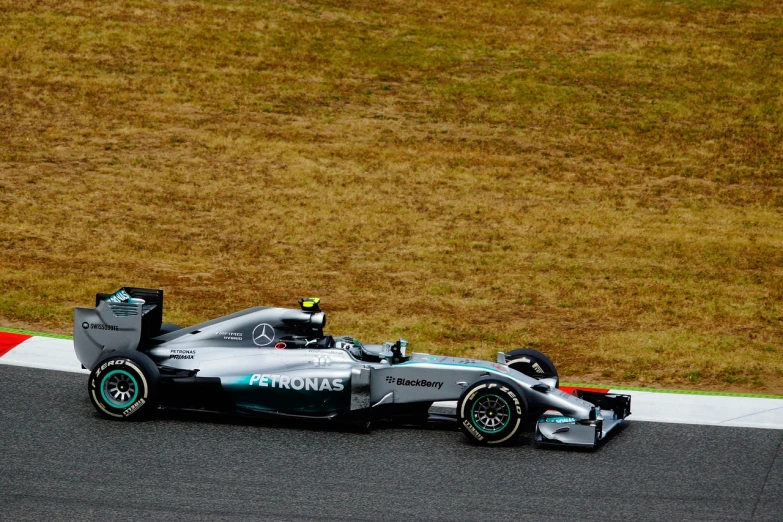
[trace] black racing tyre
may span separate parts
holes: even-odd
[[[534,349],[521,348],[512,351],[506,354],[506,361],[508,366],[528,376],[537,379],[552,378],[556,378],[559,386],[559,376],[554,364],[546,355]]]
[[[497,379],[483,379],[473,384],[464,391],[457,404],[457,415],[460,428],[470,442],[482,445],[497,445],[511,442],[520,434],[526,414],[526,403],[523,396],[515,390],[513,385]]]
[[[140,419],[156,409],[158,400],[160,375],[158,369],[150,358],[138,351],[112,351],[104,356],[93,369],[88,379],[88,393],[93,404],[99,412],[111,418],[121,420]]]

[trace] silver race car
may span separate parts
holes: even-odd
[[[326,319],[316,298],[301,299],[299,309],[254,307],[186,328],[163,324],[163,290],[124,287],[113,294],[97,294],[95,308],[75,308],[74,345],[79,362],[89,371],[88,394],[95,407],[107,417],[133,420],[160,408],[194,409],[242,415],[333,419],[367,426],[376,420],[435,421],[455,422],[470,441],[479,444],[494,445],[508,443],[533,424],[536,443],[593,447],[630,414],[630,396],[575,390],[571,395],[559,389],[558,374],[552,362],[542,353],[526,348],[498,354],[497,362],[406,352],[407,342],[403,339],[378,345],[364,344],[352,337],[324,335]]]

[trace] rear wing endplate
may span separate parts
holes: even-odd
[[[159,334],[162,323],[163,305],[163,290],[124,287],[113,294],[96,294],[96,308],[77,307],[74,312],[74,348],[78,359],[85,368],[92,369],[104,349],[119,350],[136,350],[143,341]],[[124,301],[110,299],[117,294],[131,297]]]

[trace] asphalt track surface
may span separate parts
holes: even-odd
[[[783,520],[783,430],[772,430],[631,422],[596,451],[534,449],[526,436],[511,448],[482,448],[469,445],[458,432],[445,429],[381,428],[365,434],[327,426],[232,422],[198,414],[167,414],[146,422],[113,422],[100,418],[86,396],[86,375],[0,365],[0,520],[414,520],[635,520]]]

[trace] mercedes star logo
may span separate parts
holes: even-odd
[[[263,323],[256,326],[253,331],[252,334],[254,344],[258,346],[266,346],[270,344],[274,341],[275,333],[274,328],[270,325],[266,323]]]

